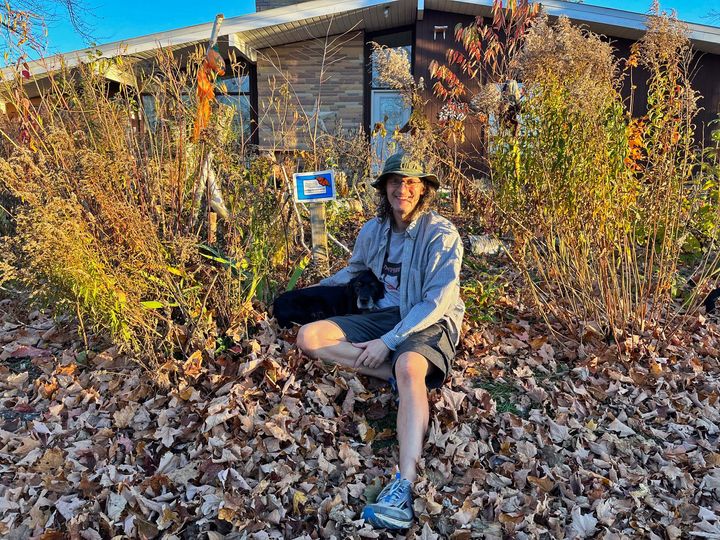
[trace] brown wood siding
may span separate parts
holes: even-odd
[[[699,143],[704,139],[705,144],[709,144],[711,129],[719,129],[719,125],[707,126],[710,122],[718,118],[720,111],[720,55],[705,53],[696,53],[692,68],[692,86],[702,96],[698,102],[699,111],[695,119],[696,129],[696,139]],[[647,113],[648,73],[640,67],[632,69],[629,75],[624,78],[621,92],[626,106],[630,106],[631,87],[635,86],[632,98],[632,110],[633,116],[638,117]],[[633,41],[625,39],[609,38],[617,58],[625,59],[629,57]]]
[[[431,122],[436,120],[443,102],[432,94],[433,83],[429,73],[429,66],[433,59],[444,64],[446,51],[457,46],[453,36],[456,23],[469,24],[474,20],[474,16],[427,10],[422,21],[416,22],[416,41],[414,51],[414,73],[416,77],[423,77],[425,82],[426,113]],[[718,125],[707,127],[710,122],[718,118],[720,111],[720,55],[705,53],[698,53],[695,60],[693,86],[703,96],[699,102],[700,111],[696,118],[698,143],[704,138],[705,144],[709,143],[710,132],[712,128],[719,129]],[[634,116],[642,116],[647,111],[647,73],[639,68],[634,68],[629,76],[625,77],[621,90],[625,103],[629,106],[631,86],[634,86],[632,109]],[[483,139],[481,126],[477,123],[470,122],[466,129],[466,142],[462,149],[469,152],[483,152],[481,143]],[[627,39],[608,37],[614,48],[617,58],[628,58],[630,51],[633,41]],[[434,39],[434,26],[448,26],[444,40],[440,34]],[[472,82],[470,86],[471,92],[477,85]],[[469,82],[466,76],[463,82]]]
[[[426,115],[431,122],[435,122],[444,102],[433,95],[432,88],[434,82],[430,76],[429,67],[433,59],[442,64],[446,62],[446,53],[448,49],[456,48],[457,44],[454,38],[454,27],[459,23],[467,26],[475,20],[474,16],[450,13],[431,10],[425,10],[423,21],[417,21],[415,34],[416,38],[414,53],[414,74],[416,78],[423,77],[425,85]],[[477,123],[469,122],[466,128],[466,142],[463,146],[464,151],[479,151],[482,130]],[[442,34],[435,35],[434,26],[448,26],[443,40]],[[464,75],[460,78],[465,84],[470,83],[470,91],[476,83],[471,83],[468,77]]]

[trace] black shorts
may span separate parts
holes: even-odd
[[[450,337],[448,328],[446,323],[442,321],[410,336],[398,346],[396,350],[390,352],[390,360],[392,364],[394,373],[396,360],[403,352],[415,352],[425,357],[430,362],[430,368],[426,377],[426,387],[431,388],[440,388],[450,373],[452,360],[455,355],[455,346]],[[328,319],[337,325],[343,332],[348,342],[354,343],[363,342],[379,338],[397,325],[400,321],[400,313],[398,307],[391,307],[363,314],[332,317]]]

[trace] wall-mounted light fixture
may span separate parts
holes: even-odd
[[[446,31],[448,28],[448,26],[441,26],[435,25],[437,26],[434,26],[433,38],[434,42],[437,38],[438,34],[442,33],[442,39],[444,40],[446,36]]]
[[[384,17],[387,18],[389,17],[390,6],[385,6],[384,11]]]

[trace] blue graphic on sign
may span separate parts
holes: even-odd
[[[293,177],[295,197],[296,202],[319,202],[331,200],[335,200],[336,196],[336,190],[333,170],[301,173],[295,173]]]

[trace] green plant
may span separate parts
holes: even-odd
[[[464,262],[466,273],[471,273],[472,277],[462,280],[460,285],[461,295],[465,303],[467,320],[477,323],[495,322],[498,314],[497,304],[500,298],[504,294],[506,286],[504,272],[486,268],[479,264],[473,256],[466,256]]]
[[[516,62],[526,90],[516,118],[516,126],[500,123],[491,145],[494,196],[501,219],[516,239],[513,259],[526,277],[528,288],[543,313],[559,319],[572,334],[592,322],[619,341],[626,334],[644,333],[649,327],[665,329],[674,311],[671,293],[678,276],[681,251],[700,206],[701,185],[692,170],[696,163],[693,145],[693,125],[697,96],[689,84],[690,46],[681,26],[669,17],[658,15],[650,17],[647,35],[637,44],[628,65],[641,64],[649,71],[648,113],[642,118],[631,122],[619,93],[620,72],[610,46],[591,33],[575,28],[563,17],[552,27],[544,19],[531,28]]]
[[[448,49],[445,55],[447,64],[431,61],[430,70],[431,77],[436,80],[433,89],[434,94],[443,99],[454,114],[464,117],[470,114],[495,112],[499,96],[495,91],[495,84],[517,79],[517,66],[514,61],[515,55],[521,51],[526,34],[539,13],[541,5],[525,0],[509,0],[506,7],[501,0],[493,0],[492,11],[492,22],[488,25],[482,16],[476,17],[475,21],[467,26],[458,23],[455,28],[455,39],[463,49]]]
[[[121,57],[111,60],[91,56],[78,67],[48,73],[42,94],[31,104],[23,65],[18,63],[16,76],[4,85],[10,116],[0,124],[0,191],[3,201],[14,200],[9,228],[2,220],[2,242],[11,254],[0,265],[0,282],[22,281],[38,302],[77,314],[85,329],[104,333],[151,368],[174,358],[183,358],[229,336],[238,341],[247,337],[257,316],[255,310],[270,302],[280,286],[294,286],[308,262],[303,226],[307,219],[304,208],[292,202],[291,173],[331,165],[344,175],[346,192],[358,196],[369,166],[369,147],[361,132],[319,130],[320,98],[313,103],[313,112],[300,100],[280,70],[262,118],[273,145],[287,144],[297,135],[298,148],[260,154],[249,143],[246,131],[233,120],[234,109],[219,102],[212,106],[209,122],[195,142],[191,136],[198,105],[193,81],[203,52],[199,49],[181,64],[171,51],[160,49],[154,61],[137,68]],[[330,65],[344,39],[329,38],[315,45]],[[115,91],[103,74],[111,70],[122,72],[125,80],[137,81]],[[231,59],[230,72],[242,77],[244,65]]]
[[[279,206],[272,176],[264,173],[238,147],[235,137],[222,132],[232,128],[219,120],[226,111],[219,105],[208,133],[210,144],[203,149],[188,140],[194,112],[191,87],[193,60],[188,75],[162,50],[144,88],[126,88],[111,96],[106,80],[98,74],[108,69],[107,61],[50,75],[39,107],[23,107],[27,100],[20,75],[15,83],[11,102],[19,113],[1,130],[6,143],[0,156],[1,186],[21,202],[15,207],[16,233],[7,239],[18,264],[15,270],[40,301],[75,312],[87,327],[110,335],[122,347],[140,353],[139,359],[151,366],[177,353],[190,353],[231,326],[241,326],[253,314],[252,300],[262,294],[261,287],[275,262],[288,208]],[[197,247],[209,237],[206,203],[197,196],[204,174],[201,164],[212,151],[212,170],[220,180],[231,219],[221,221],[211,260]],[[155,106],[154,125],[140,126],[133,119],[142,114],[140,93],[151,95]],[[258,195],[250,206],[245,195],[250,191]],[[124,68],[120,58],[114,68]]]

